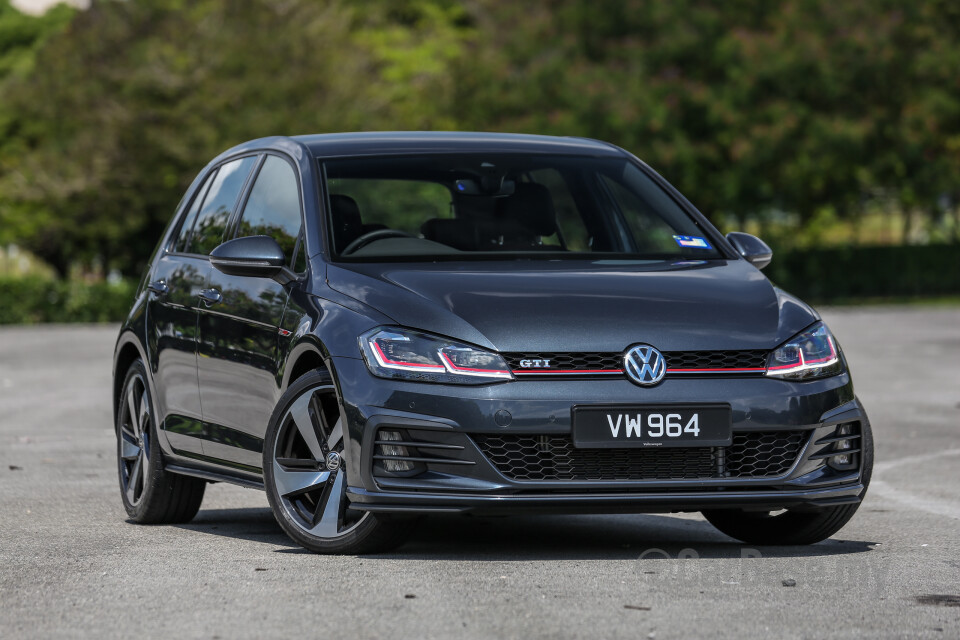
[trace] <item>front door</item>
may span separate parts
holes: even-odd
[[[280,394],[279,354],[280,326],[288,296],[287,289],[270,279],[232,276],[211,269],[207,288],[219,301],[202,307],[199,316],[198,374],[207,440],[204,445],[205,454],[230,466],[252,472],[259,472],[262,462],[262,444],[269,420]],[[291,164],[280,156],[266,155],[231,237],[269,235],[280,243],[291,263],[301,228],[301,202],[297,176]]]
[[[287,297],[286,291],[273,280],[224,275],[213,268],[207,287],[221,297],[219,302],[203,307],[199,315],[198,373],[206,435],[204,450],[206,455],[243,470],[256,473],[260,471],[263,436],[272,411],[279,397],[277,378],[278,331]]]

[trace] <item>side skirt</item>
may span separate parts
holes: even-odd
[[[167,464],[165,470],[176,474],[194,477],[206,480],[210,482],[223,482],[254,489],[264,490],[263,482],[250,478],[239,477],[234,475],[201,469],[187,467],[179,465]]]

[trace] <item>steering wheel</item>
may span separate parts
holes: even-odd
[[[395,229],[378,229],[363,234],[352,241],[341,251],[341,255],[347,255],[355,252],[361,248],[376,241],[393,237],[414,238],[411,234]]]

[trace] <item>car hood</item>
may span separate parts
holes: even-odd
[[[440,334],[501,352],[564,352],[595,351],[618,352],[635,343],[648,343],[662,350],[772,349],[819,318],[808,306],[777,289],[754,267],[743,260],[702,262],[614,261],[449,262],[405,264],[331,264],[327,271],[328,286],[379,311],[401,325]]]

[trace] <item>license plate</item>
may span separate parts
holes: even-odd
[[[633,405],[611,406],[575,406],[572,410],[572,429],[574,446],[580,448],[628,448],[722,446],[730,445],[732,441],[730,409],[728,405],[705,405]]]

